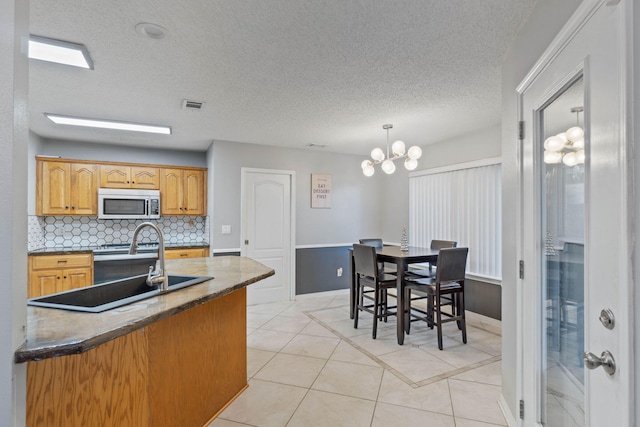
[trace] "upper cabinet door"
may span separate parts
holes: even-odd
[[[161,169],[160,191],[161,189],[161,215],[206,215],[206,192],[205,188],[206,174],[205,170],[181,169]]]
[[[131,168],[127,166],[115,165],[100,165],[100,188],[130,188],[131,184]]]
[[[182,182],[182,169],[162,169],[161,172],[160,186],[161,196],[161,215],[178,215],[182,214],[182,201],[183,197],[182,192],[183,187]]]
[[[97,166],[92,164],[74,164],[70,164],[71,174],[70,198],[71,202],[71,214],[76,215],[97,215],[97,187],[98,179]]]
[[[37,215],[62,215],[71,213],[70,208],[71,204],[70,191],[70,164],[61,162],[39,162],[38,166],[39,178],[36,187],[36,211]]]
[[[131,181],[131,188],[144,189],[149,189],[154,190],[159,189],[160,176],[160,172],[159,168],[139,167],[131,167],[131,173],[130,171]]]
[[[205,207],[206,194],[204,189],[205,175],[204,171],[198,170],[184,170],[183,175],[183,206],[182,213],[186,215],[202,215],[206,214]]]
[[[159,180],[160,182],[159,168],[135,166],[117,165],[100,165],[100,188],[123,188],[146,189],[154,190],[159,189]]]

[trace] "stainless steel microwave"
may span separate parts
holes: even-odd
[[[98,218],[103,219],[155,219],[160,218],[160,190],[114,189],[108,188],[100,188],[98,191]]]

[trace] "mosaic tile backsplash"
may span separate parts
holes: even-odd
[[[135,229],[141,223],[147,221],[157,224],[162,230],[167,244],[200,244],[209,242],[209,216],[168,216],[155,220],[103,220],[93,216],[48,216],[44,217],[30,216],[28,220],[28,251],[44,248],[68,248],[86,246],[98,246],[108,244],[117,244],[130,243]],[[139,238],[139,243],[157,242],[157,234],[151,228],[146,228],[141,231]]]

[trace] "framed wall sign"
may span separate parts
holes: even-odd
[[[311,208],[331,208],[332,179],[332,176],[327,174],[311,174]]]

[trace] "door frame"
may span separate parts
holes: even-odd
[[[252,173],[283,175],[288,175],[290,180],[290,240],[289,245],[290,249],[289,258],[290,262],[288,267],[290,288],[289,293],[289,300],[295,300],[296,292],[296,284],[295,280],[296,274],[295,268],[296,264],[296,257],[295,259],[296,248],[295,244],[296,240],[295,229],[296,231],[296,200],[295,196],[296,192],[296,172],[289,170],[283,170],[241,167],[241,206],[240,239],[240,250],[241,256],[246,256],[246,246],[244,242],[247,238],[245,224],[246,217],[245,186],[245,178],[247,174]]]
[[[524,96],[527,91],[570,43],[600,7],[620,7],[624,22],[623,35],[620,39],[622,56],[619,66],[621,79],[619,89],[621,94],[620,117],[619,151],[621,155],[615,166],[620,170],[622,190],[622,210],[623,226],[630,233],[634,228],[632,188],[633,168],[632,148],[634,124],[629,115],[633,110],[633,30],[633,2],[622,0],[584,0],[517,88],[517,111],[518,121],[526,123],[528,133],[534,136],[538,132],[537,125],[524,110]],[[516,388],[519,400],[524,400],[526,404],[525,414],[536,413],[536,420],[540,409],[541,399],[539,354],[531,355],[526,354],[525,342],[532,336],[537,337],[542,316],[538,309],[539,302],[539,265],[525,265],[526,281],[530,288],[525,287],[525,279],[516,278],[517,298]],[[635,370],[633,353],[634,337],[632,264],[631,255],[612,268],[617,268],[622,279],[619,284],[618,308],[630,322],[625,335],[621,334],[616,361],[623,360],[631,365],[624,366],[625,378],[621,379],[622,389],[619,398],[625,400],[623,407],[630,410],[622,416],[631,424],[635,418],[634,391],[637,378]],[[525,195],[523,191],[525,179],[525,149],[521,138],[517,143],[517,167],[519,184],[516,245],[517,259],[524,261],[527,243],[524,238],[525,222],[524,201],[526,197],[536,197],[540,194]],[[585,59],[566,75],[558,77],[556,85],[544,93],[543,99],[535,101],[535,108],[540,108],[546,100],[582,72],[587,82],[589,74],[589,59]],[[618,236],[620,248],[626,248],[628,254],[633,253],[633,242],[628,233]],[[598,319],[587,319],[585,310],[585,337],[593,327],[599,327]],[[585,405],[593,404],[589,394],[589,375],[585,382]],[[589,177],[585,176],[585,204],[590,202]],[[588,210],[585,214],[585,244],[589,238],[589,215]],[[513,425],[540,425],[537,421],[532,423],[511,418]],[[539,228],[541,212],[535,211],[533,215],[534,226]],[[585,85],[585,107],[590,101],[589,87]],[[542,161],[533,157],[530,161],[534,170],[540,166],[537,162]],[[586,113],[584,117],[585,130],[590,123]],[[534,192],[538,192],[540,183],[534,181]],[[537,369],[530,373],[532,358]],[[589,277],[585,274],[585,290],[589,285]],[[585,304],[589,304],[589,292],[585,292]],[[539,338],[534,338],[537,350],[541,343]],[[589,262],[589,255],[585,252],[585,267]],[[591,349],[587,347],[587,351],[599,352],[604,349]],[[536,308],[530,308],[532,301],[536,301]],[[589,345],[586,338],[585,346]]]

